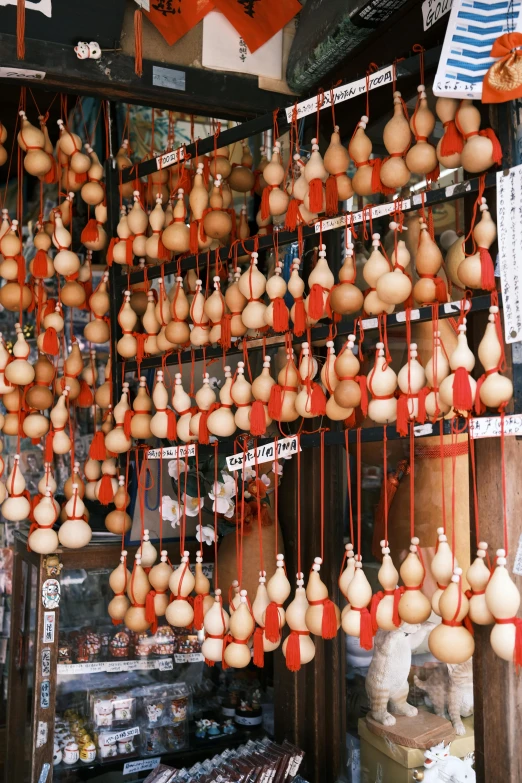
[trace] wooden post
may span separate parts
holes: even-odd
[[[474,690],[475,764],[477,783],[487,783],[498,780],[504,783],[518,783],[522,778],[522,744],[520,740],[520,725],[522,698],[522,679],[517,675],[513,664],[502,660],[494,653],[489,642],[491,627],[475,627],[475,652],[473,660]],[[501,443],[499,438],[483,438],[475,441],[480,527],[480,538],[489,543],[490,555],[493,561],[496,549],[503,547],[502,485]],[[520,534],[519,518],[522,501],[522,442],[515,437],[505,437],[505,455],[507,498],[507,515],[509,546],[507,567],[518,588],[522,591],[522,578],[514,575],[512,571]]]
[[[343,774],[345,761],[345,653],[344,636],[340,630],[335,639],[327,641],[312,636],[317,651],[314,660],[295,673],[288,672],[283,655],[275,655],[274,671],[277,700],[275,715],[275,731],[277,740],[287,739],[303,748],[306,752],[303,774],[306,778],[316,781],[335,781]],[[343,550],[343,452],[340,446],[327,446],[325,450],[325,521],[324,560],[321,570],[321,577],[328,587],[331,600],[339,603],[337,581]],[[306,580],[314,558],[320,554],[320,485],[319,448],[306,448],[301,452],[301,561]],[[286,559],[289,577],[294,590],[297,568],[297,457],[286,464],[279,497],[279,517],[285,542]]]

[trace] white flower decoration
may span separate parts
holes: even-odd
[[[183,507],[177,500],[167,496],[162,496],[162,513],[163,519],[171,522],[171,526],[175,527],[179,525],[180,519],[183,513]]]
[[[203,543],[207,545],[211,545],[215,540],[215,536],[213,527],[208,526],[204,526],[201,528],[198,526],[196,533],[197,540],[201,543],[200,535],[202,534]]]
[[[262,483],[265,485],[264,486],[268,488],[270,486],[271,482],[267,475],[263,474],[260,478]]]
[[[183,496],[183,500],[186,511],[187,516],[197,516],[204,503],[204,498],[201,498],[198,503],[198,498],[194,498],[184,494]]]
[[[187,469],[187,465],[185,461],[180,459],[179,461],[177,459],[169,461],[168,466],[168,473],[176,482],[179,478],[179,476],[184,474]]]
[[[277,463],[275,462],[272,463],[272,472],[276,475],[281,476],[283,473],[283,468],[282,464],[278,461]]]
[[[215,482],[212,490],[208,494],[209,498],[214,501],[212,510],[224,515],[225,517],[230,518],[233,516],[235,506],[232,499],[235,495],[235,482],[233,477],[226,473],[222,473],[223,482]]]

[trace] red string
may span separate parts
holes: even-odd
[[[256,494],[257,519],[258,525],[259,548],[260,566],[260,571],[264,573],[264,565],[262,541],[262,533],[261,508],[259,486],[260,481],[258,469],[258,458],[257,447],[258,449],[257,437],[254,440],[254,452],[255,472]],[[277,542],[276,544],[276,555],[277,553]]]
[[[321,559],[324,560],[324,460],[325,456],[324,449],[324,436],[325,432],[323,428],[320,433],[320,513],[321,535]]]
[[[505,434],[504,421],[505,413],[503,409],[501,412],[501,462],[502,484],[503,523],[503,532],[505,556],[506,558],[508,555],[508,536],[507,513],[507,496],[506,481],[505,458]]]
[[[297,435],[297,565],[297,572],[301,574],[301,455],[300,440],[301,436],[299,432]]]
[[[278,439],[276,436],[274,443],[275,454],[274,457],[274,472],[275,476],[274,491],[274,514],[275,536],[275,545],[276,555],[278,552],[278,486],[279,482],[278,467]],[[266,355],[264,350],[262,355]],[[299,447],[299,440],[298,442],[298,449]]]
[[[350,530],[350,540],[353,546],[354,542],[354,523],[353,519],[352,496],[351,478],[350,461],[349,449],[348,445],[349,441],[349,430],[345,428],[345,438],[346,460],[347,488],[348,499],[347,499],[349,512]]]
[[[388,507],[387,484],[387,425],[385,424],[383,428],[383,455],[384,501],[384,533],[385,547],[389,547],[388,540]]]
[[[214,589],[218,589],[218,525],[217,502],[215,499],[214,504]],[[214,443],[214,493],[216,492],[218,480],[218,443],[217,439]]]
[[[356,451],[357,473],[357,552],[359,556],[362,556],[361,545],[361,504],[362,486],[361,473],[362,469],[361,460],[361,428],[359,427],[356,432]]]
[[[414,513],[415,515],[414,496],[414,431],[413,424],[410,424],[410,537],[413,538],[415,534]]]

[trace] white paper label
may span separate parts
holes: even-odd
[[[46,644],[53,643],[55,636],[55,611],[45,611],[44,616],[43,643]]]
[[[39,721],[38,723],[36,737],[36,748],[42,747],[47,743],[48,735],[48,726],[47,722],[43,721]]]
[[[123,775],[131,774],[140,771],[154,769],[159,765],[161,761],[161,757],[152,757],[154,758],[142,759],[137,761],[129,762],[125,763],[123,767]]]
[[[214,10],[207,14],[203,21],[202,64],[204,68],[208,68],[231,71],[280,80],[282,76],[283,44],[283,29],[269,39],[253,53],[248,48],[245,42],[239,33],[221,12]]]
[[[513,573],[516,575],[522,576],[522,533],[519,538],[518,545],[515,557],[513,568]]]
[[[475,439],[490,437],[501,437],[501,416],[495,416],[493,417],[470,418],[469,423],[469,428],[470,436]],[[509,436],[513,436],[522,435],[522,414],[513,414],[504,416],[504,435]]]
[[[470,309],[472,303],[468,300],[460,300],[460,301],[445,303],[444,306],[444,311],[446,314],[450,314],[454,313],[459,314],[461,313],[463,308],[466,311]]]
[[[144,11],[150,12],[150,0],[135,0],[136,4],[141,7]]]
[[[195,444],[190,444],[190,445],[175,447],[164,447],[161,449],[150,449],[147,453],[147,459],[160,459],[160,455],[165,459],[177,458],[179,453],[180,460],[186,457],[191,457],[195,456],[196,452]]]
[[[406,322],[406,311],[401,311],[396,314],[396,322]],[[420,317],[420,310],[410,310],[410,320],[418,320]]]
[[[50,680],[42,680],[41,685],[40,704],[42,709],[47,709],[50,705]]]
[[[155,158],[158,171],[171,166],[180,161],[184,160],[185,154],[185,149],[186,148],[182,147],[175,150],[166,153],[162,155]]]
[[[344,227],[349,228],[351,224],[358,224],[370,219],[369,210],[365,210],[365,214],[361,211],[328,219],[320,219],[315,224],[315,234]],[[397,200],[371,207],[371,218],[374,219],[391,214],[399,209],[405,210],[411,208],[411,199]],[[419,203],[421,205],[421,199],[418,195]]]
[[[48,647],[44,647],[41,652],[41,661],[42,677],[49,677],[51,673],[51,649]]]
[[[428,435],[432,434],[433,430],[433,427],[431,423],[426,423],[424,424],[414,425],[414,436],[417,437]]]
[[[507,175],[502,172],[497,172],[497,225],[500,273],[504,319],[505,338],[506,344],[522,341],[522,191],[522,164],[510,169]]]
[[[21,68],[0,66],[0,78],[24,79],[31,80],[42,80],[46,77],[46,72],[42,71]]]
[[[146,671],[156,670],[163,671],[169,671],[173,669],[173,662],[171,658],[163,658],[154,660],[118,660],[102,662],[89,662],[74,664],[57,664],[57,673],[64,675],[89,674],[103,672]]]
[[[366,330],[374,329],[378,328],[378,318],[367,318],[369,319],[364,319],[362,322],[363,329]]]
[[[122,742],[140,733],[140,728],[138,726],[123,730],[119,732],[111,734],[103,734],[103,743],[107,745],[113,744],[116,742]]]
[[[424,0],[422,5],[423,25],[424,32],[431,27],[443,16],[451,10],[452,0]]]
[[[176,69],[163,67],[154,65],[152,73],[153,75],[152,82],[154,86],[181,91],[185,91],[186,87],[186,76],[185,72]]]
[[[204,657],[202,653],[183,653],[185,654],[178,653],[174,653],[174,659],[176,663],[191,663],[202,662],[204,661]]]
[[[333,93],[334,101],[334,105],[351,99],[365,93],[367,88],[366,83],[366,76],[362,79],[334,88]],[[370,75],[369,82],[369,91],[379,87],[392,84],[393,78],[393,66],[388,66]],[[316,96],[305,101],[298,103],[296,108],[297,119],[310,115],[317,111],[317,96]],[[331,105],[330,98],[330,90],[324,92],[324,101],[321,106],[321,111]],[[286,109],[287,122],[291,124],[294,114],[294,105]]]
[[[513,3],[510,11],[507,4],[499,4],[492,1],[472,2],[468,0],[453,0],[441,54],[433,86],[433,93],[437,96],[450,96],[457,99],[480,99],[482,95],[482,85],[484,76],[494,61],[490,55],[491,47],[494,40],[504,33],[520,30],[520,2]]]
[[[227,467],[229,471],[235,471],[242,470],[243,466],[250,467],[256,463],[256,452],[258,464],[274,461],[275,457],[275,441],[254,449],[250,449],[245,452],[240,452],[234,455],[227,457]],[[281,439],[277,441],[277,455],[279,459],[291,456],[297,453],[297,436]]]

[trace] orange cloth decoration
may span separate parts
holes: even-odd
[[[501,35],[494,43],[490,53],[490,57],[501,58],[490,67],[483,80],[482,103],[496,103],[505,102],[522,96],[522,34],[514,32]]]
[[[214,6],[213,0],[150,0],[150,11],[144,12],[151,23],[157,28],[169,45],[173,45],[200,21]]]
[[[286,25],[301,9],[301,4],[296,0],[214,0],[215,8],[223,13],[236,30],[243,38],[250,52],[254,52]]]

